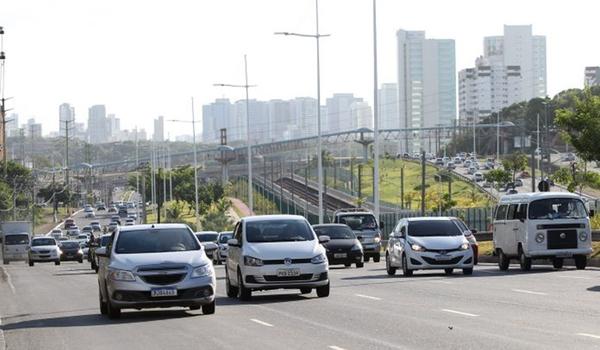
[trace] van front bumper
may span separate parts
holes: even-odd
[[[591,255],[593,251],[591,247],[587,248],[565,249],[547,250],[549,249],[541,250],[535,250],[526,252],[525,255],[532,258],[536,259],[553,258],[570,258],[576,255]]]

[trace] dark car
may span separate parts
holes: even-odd
[[[218,248],[218,242],[217,244],[218,236],[218,232],[212,231],[202,231],[200,232],[196,232],[196,236],[203,247],[207,256],[212,259],[214,255]]]
[[[78,241],[64,241],[60,243],[61,256],[60,257],[61,261],[78,261],[79,263],[83,263],[83,253],[80,245]]]
[[[106,206],[103,204],[97,204],[96,209],[98,211],[104,211],[106,210]]]
[[[74,219],[66,219],[64,222],[64,229],[66,230],[72,226],[76,225],[75,224]]]
[[[121,225],[121,217],[118,215],[115,215],[111,216],[111,222],[116,222],[120,227]]]
[[[331,240],[323,245],[326,249],[327,257],[330,265],[344,264],[347,267],[354,263],[358,269],[364,267],[363,256],[363,247],[359,240],[350,227],[344,224],[325,224],[321,225],[314,225],[313,228],[317,236],[328,236]]]
[[[127,218],[128,216],[128,210],[126,206],[120,206],[118,209],[118,216],[121,218]]]

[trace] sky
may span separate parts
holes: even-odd
[[[243,54],[247,54],[250,84],[258,85],[250,90],[250,99],[289,99],[299,96],[316,96],[316,55],[314,39],[273,35],[278,31],[313,34],[315,30],[315,0],[162,0],[0,0],[0,26],[4,26],[4,49],[6,56],[5,97],[12,97],[6,105],[19,115],[21,124],[31,117],[43,123],[44,134],[58,130],[58,106],[65,101],[74,106],[77,122],[87,122],[89,105],[103,104],[120,119],[122,128],[144,128],[151,136],[155,116],[163,115],[167,119],[191,120],[191,96],[195,99],[196,118],[201,118],[201,106],[217,98],[228,97],[233,101],[245,98],[243,89],[215,87],[215,83],[244,84]],[[420,0],[416,1],[378,0],[378,83],[396,82],[396,47],[395,34],[398,29],[425,30],[428,38],[452,39],[456,41],[456,70],[473,66],[476,58],[483,54],[483,36],[502,35],[503,24],[532,24],[534,35],[545,35],[547,39],[548,94],[552,95],[566,88],[582,88],[584,66],[600,65],[600,49],[597,24],[600,2],[585,0],[556,1],[530,0],[479,1],[469,0]],[[332,35],[321,40],[321,88],[322,102],[334,93],[350,92],[372,103],[373,91],[372,0],[319,0],[320,32]],[[164,133],[170,135],[191,134],[188,124],[168,122]]]

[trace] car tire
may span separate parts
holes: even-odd
[[[83,258],[82,258],[77,261],[82,264],[83,262]]]
[[[473,273],[473,268],[463,268],[463,275],[472,275]]]
[[[374,256],[373,255],[373,260],[375,263],[379,263],[380,261],[380,256],[379,254]]]
[[[5,265],[9,265],[9,261],[5,259],[3,261],[4,266]]]
[[[453,274],[453,270],[455,269],[451,268],[445,268],[444,271],[446,275],[451,275]]]
[[[561,269],[563,267],[564,263],[564,259],[562,258],[553,258],[552,262],[555,269]]]
[[[236,298],[237,294],[238,293],[237,288],[232,285],[231,284],[229,276],[227,271],[228,271],[226,267],[225,269],[226,275],[225,279],[226,285],[226,293],[229,298]]]
[[[189,308],[191,311],[195,311],[200,309],[201,307],[201,305],[200,304],[197,304],[189,306]]]
[[[208,315],[216,313],[215,312],[216,306],[216,302],[213,300],[212,302],[208,304],[202,305],[202,312],[204,315]]]
[[[408,267],[406,255],[403,255],[402,258],[402,266],[403,276],[407,277],[411,277],[413,274],[413,270],[409,269]]]
[[[347,269],[347,267],[351,267],[351,264],[349,263],[345,263],[344,265]]]
[[[310,294],[312,292],[312,288],[300,288],[300,293],[303,294]]]
[[[112,305],[109,298],[108,298],[106,303],[107,305],[107,314],[110,319],[117,319],[121,317],[121,309],[113,306]]]
[[[240,271],[238,271],[238,278],[237,295],[238,299],[242,301],[248,301],[251,299],[252,291],[244,286],[243,278]]]
[[[576,268],[576,269],[580,270],[584,270],[586,268],[587,264],[587,257],[584,255],[577,255],[574,257]]]
[[[509,268],[510,263],[510,259],[505,255],[501,249],[498,249],[497,256],[498,254],[498,266],[501,271],[507,271]]]
[[[62,261],[59,260],[55,261],[55,265],[57,265],[57,266],[61,264],[61,262]]]
[[[357,262],[356,264],[356,268],[362,268],[364,267],[364,263],[362,262]]]
[[[527,258],[521,248],[519,252],[519,259],[520,267],[522,271],[530,271],[531,269],[532,263],[532,259],[528,257]]]
[[[328,281],[327,285],[319,287],[316,288],[317,296],[320,298],[328,297],[330,293],[330,285]]]
[[[389,254],[386,254],[386,271],[389,276],[392,276],[396,274],[396,268],[391,266],[391,264]]]
[[[102,298],[100,290],[99,291],[99,303],[100,313],[103,315],[107,315],[108,313],[108,307],[106,303],[106,302],[103,301]]]
[[[370,258],[370,256],[366,255],[364,257],[364,262],[369,262]]]
[[[28,263],[30,267],[34,266],[34,262],[30,260]]]

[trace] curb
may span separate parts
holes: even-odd
[[[482,255],[484,256],[479,256],[478,261],[482,263],[497,263],[498,261],[497,257],[486,255]],[[587,266],[600,267],[600,259],[596,258],[592,258],[588,260]],[[573,267],[575,266],[573,259],[564,259],[564,266],[568,266]],[[535,265],[545,265],[552,266],[552,263],[547,260],[538,260]]]

